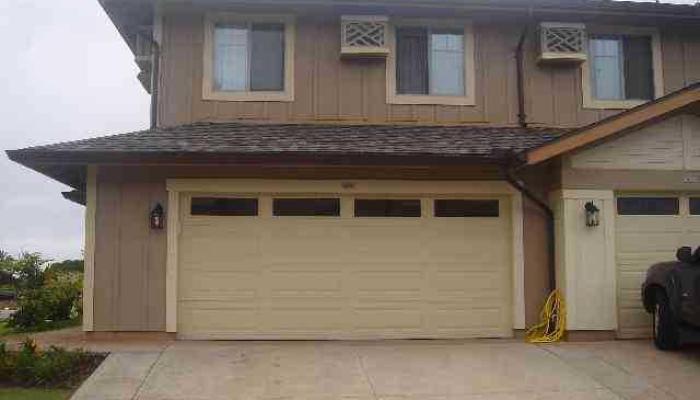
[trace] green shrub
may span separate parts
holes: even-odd
[[[0,342],[0,387],[10,385],[29,387],[73,387],[77,385],[98,366],[104,357],[100,355],[89,354],[81,350],[72,351],[53,346],[45,351],[39,351],[34,340],[26,339],[18,352],[8,352],[4,344]]]
[[[17,298],[18,311],[9,318],[8,325],[14,328],[25,329],[36,328],[51,322],[71,320],[77,318],[82,312],[81,302],[82,282],[82,274],[62,273],[51,274],[47,273],[44,279],[44,285],[36,288],[26,288],[20,291]]]

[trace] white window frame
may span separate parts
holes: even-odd
[[[389,52],[386,64],[387,104],[442,105],[461,105],[472,106],[476,105],[475,98],[475,71],[476,59],[473,26],[470,20],[435,20],[413,19],[391,20],[388,32],[388,38]],[[397,27],[420,27],[464,29],[464,77],[465,91],[463,96],[404,94],[397,94],[397,81],[396,70],[397,54],[396,31]]]
[[[590,109],[629,109],[635,107],[664,95],[663,72],[663,67],[660,34],[657,28],[631,27],[588,26],[586,42],[587,60],[582,65],[581,69],[582,85],[583,107]],[[649,100],[602,100],[594,98],[593,89],[593,84],[591,74],[591,64],[593,59],[590,53],[590,47],[589,45],[591,37],[598,35],[616,35],[639,36],[647,36],[651,37],[652,55],[653,79],[654,94],[653,99]]]
[[[296,30],[294,17],[287,15],[253,15],[226,13],[210,13],[205,15],[204,26],[203,74],[202,89],[202,96],[203,100],[226,101],[265,101],[288,102],[294,101],[294,55]],[[214,84],[214,33],[216,24],[223,23],[280,23],[284,24],[285,53],[284,58],[284,91],[226,91],[216,90]]]

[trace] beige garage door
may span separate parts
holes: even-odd
[[[198,194],[182,196],[178,304],[178,334],[185,338],[254,339],[302,339],[504,337],[512,335],[511,270],[512,229],[509,197],[442,198],[375,196],[274,196],[270,195],[204,196]]]
[[[673,260],[678,247],[683,246],[697,247],[700,243],[700,195],[692,195],[672,193],[649,195],[630,195],[620,194],[617,199],[616,238],[616,261],[617,265],[619,336],[626,338],[647,337],[651,335],[651,317],[643,309],[641,301],[640,288],[648,268],[654,263]]]

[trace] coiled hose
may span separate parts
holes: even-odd
[[[565,334],[566,324],[566,308],[563,296],[557,288],[549,296],[540,314],[540,322],[528,330],[526,334],[526,340],[531,343],[553,343],[561,340]]]

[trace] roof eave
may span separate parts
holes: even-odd
[[[217,153],[153,153],[103,152],[76,152],[54,151],[13,150],[6,152],[11,160],[80,191],[84,191],[86,170],[86,165],[151,166],[240,166],[283,167],[360,167],[443,167],[473,165],[489,165],[493,166],[512,165],[514,157],[513,153],[492,154],[487,156],[467,155],[407,154],[396,155],[374,154],[357,154],[279,153],[249,154]]]
[[[7,151],[8,157],[13,161],[32,168],[32,165],[76,165],[99,164],[138,165],[150,164],[167,165],[211,165],[242,164],[251,165],[260,164],[273,165],[277,164],[350,165],[410,165],[484,163],[495,164],[510,160],[513,156],[513,152],[495,151],[489,154],[460,154],[406,153],[390,154],[374,152],[370,153],[330,152],[268,152],[252,153],[196,152],[138,152],[116,151],[65,151],[24,149]]]
[[[466,12],[481,13],[495,12],[501,14],[523,14],[529,17],[539,15],[543,17],[556,14],[579,15],[586,17],[597,18],[604,16],[627,18],[651,18],[655,21],[668,20],[681,21],[679,20],[694,21],[700,20],[700,6],[673,4],[640,3],[632,7],[624,7],[623,3],[593,2],[577,4],[559,4],[548,2],[501,1],[496,3],[487,1],[441,0],[275,0],[262,0],[258,1],[246,0],[191,0],[186,4],[195,5],[209,5],[224,4],[228,6],[254,3],[259,6],[273,7],[278,6],[328,7],[353,9],[361,7],[407,9],[428,9],[432,10],[443,9],[455,9]],[[152,20],[155,7],[168,4],[168,0],[98,0],[105,11],[131,49],[135,50],[135,35],[139,26],[144,24],[144,20],[134,22],[130,21],[131,16],[135,15],[142,19]],[[173,4],[184,3],[180,1],[169,1]]]

